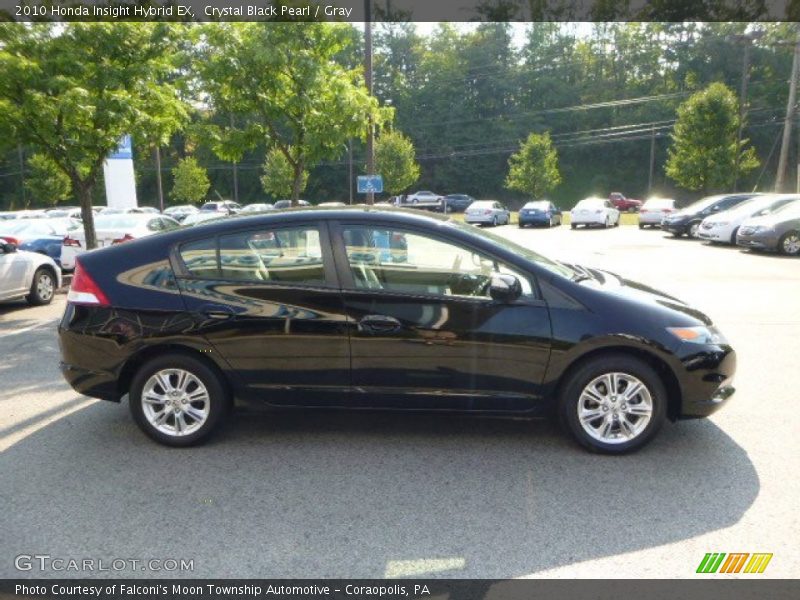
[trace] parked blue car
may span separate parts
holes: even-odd
[[[551,202],[546,200],[539,200],[526,203],[519,212],[518,219],[519,228],[523,228],[528,225],[545,225],[549,227],[558,226],[562,225],[562,213],[560,209]]]
[[[60,266],[61,251],[63,239],[69,228],[76,225],[76,221],[66,218],[54,218],[52,219],[19,219],[0,223],[0,237],[18,246],[20,250],[35,252],[49,256]]]

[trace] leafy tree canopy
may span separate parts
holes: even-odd
[[[397,194],[406,190],[419,179],[420,170],[415,158],[415,152],[413,144],[408,138],[398,131],[386,131],[377,139],[375,147],[375,162],[377,173],[381,174],[383,178],[385,191],[391,194]]]
[[[507,188],[528,194],[535,199],[541,198],[559,184],[561,180],[558,164],[558,154],[552,143],[549,133],[539,134],[531,133],[525,141],[521,143],[520,149],[509,158],[509,170],[506,182]]]

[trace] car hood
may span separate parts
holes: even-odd
[[[634,304],[653,308],[664,314],[669,313],[680,317],[686,323],[675,323],[676,326],[688,326],[696,324],[712,325],[712,321],[706,314],[692,307],[685,302],[660,290],[639,282],[622,277],[612,272],[594,269],[586,269],[592,274],[593,278],[582,281],[578,285],[591,288],[609,296]]]
[[[751,217],[742,222],[741,227],[749,226],[751,227],[762,226],[771,227],[787,221],[800,220],[800,213],[796,212],[790,214],[779,212],[756,217]]]

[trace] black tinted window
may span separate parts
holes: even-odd
[[[325,283],[325,279],[319,230],[307,227],[245,232],[220,237],[220,276],[224,279],[255,281],[266,281],[280,283],[297,283],[311,285],[321,285]]]
[[[206,279],[215,279],[219,277],[216,252],[216,243],[214,238],[211,238],[185,244],[181,247],[180,254],[186,268],[189,272],[191,276]]]

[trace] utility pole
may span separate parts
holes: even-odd
[[[655,152],[655,126],[652,126],[651,131],[650,155],[649,176],[648,191],[648,195],[651,193],[653,185],[654,174]]]
[[[20,173],[20,186],[22,197],[22,207],[27,209],[27,196],[25,186],[25,173],[24,152],[21,144],[18,144],[18,154]]]
[[[368,93],[371,98],[373,94],[372,34],[372,8],[371,4],[372,0],[364,0],[365,12],[365,80]],[[368,129],[367,133],[366,148],[366,169],[368,175],[374,175],[374,123],[370,113],[367,125]],[[374,193],[369,191],[366,195],[366,204],[370,205],[374,204]]]
[[[798,25],[797,34],[797,38],[794,51],[790,84],[789,94],[780,153],[775,185],[775,192],[781,192],[784,184],[788,159],[788,153],[796,101],[796,95],[798,68],[800,65],[800,25]]]
[[[353,151],[352,138],[348,140],[348,169],[349,175],[348,179],[349,185],[349,204],[352,205],[353,203]]]
[[[157,145],[154,151],[155,159],[157,187],[159,206],[160,211],[163,213],[165,207],[164,204],[164,200],[162,183],[161,164],[160,149]]]
[[[740,147],[747,115],[747,101],[750,66],[750,56],[753,43],[764,35],[764,31],[756,30],[749,33],[728,36],[728,40],[743,45],[743,60],[740,89],[739,108],[739,121],[737,129],[736,147],[737,151],[735,157],[733,192],[737,191],[738,181],[739,177]]]
[[[236,161],[233,161],[232,167],[233,183],[233,198],[234,202],[239,202],[238,184],[238,165]],[[234,123],[234,119],[233,114],[230,114],[230,128],[233,129]]]

